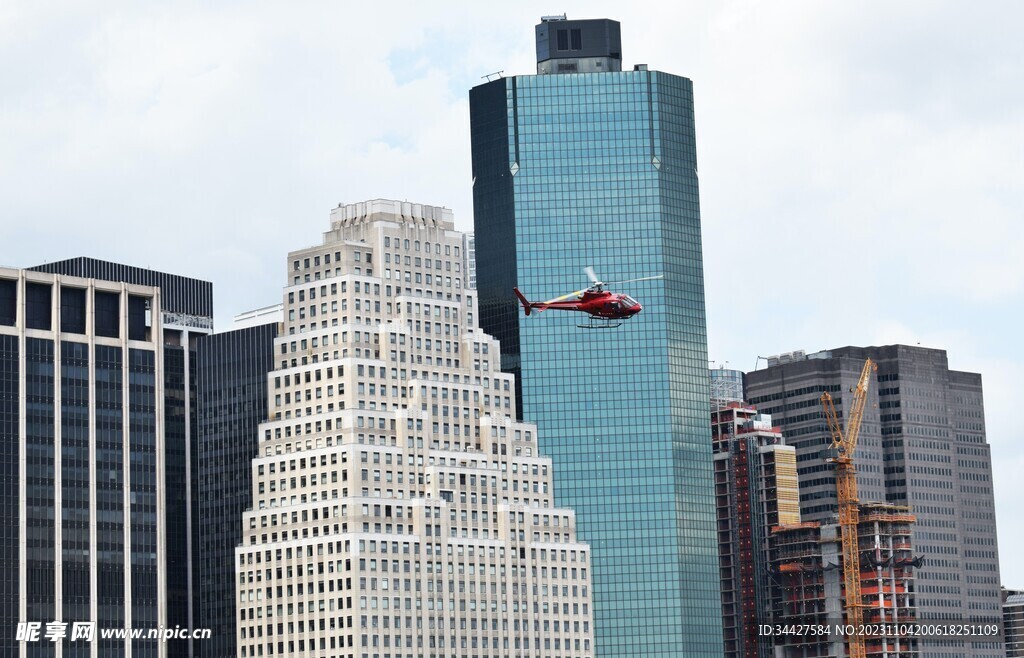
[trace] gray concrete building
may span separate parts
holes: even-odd
[[[799,352],[768,360],[768,367],[745,374],[746,399],[774,418],[797,451],[803,520],[830,522],[837,508],[834,470],[822,460],[821,451],[831,442],[819,399],[823,391],[831,392],[840,415],[844,417],[865,358],[871,357],[879,366],[871,385],[856,455],[860,501],[878,501],[910,506],[918,520],[913,529],[914,550],[924,557],[924,565],[916,572],[915,601],[921,620],[998,619],[1001,601],[990,450],[986,439],[981,375],[949,369],[946,351],[901,345],[877,347],[847,347],[810,354]],[[923,637],[920,646],[922,658],[1003,657],[1002,643],[965,640],[942,641]]]

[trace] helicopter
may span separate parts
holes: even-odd
[[[522,305],[527,316],[531,315],[533,310],[540,312],[550,309],[584,312],[590,315],[590,323],[576,326],[587,329],[609,329],[618,327],[626,320],[635,316],[642,310],[642,306],[634,299],[627,294],[608,291],[604,287],[609,286],[663,278],[663,275],[645,277],[609,283],[600,281],[592,267],[588,266],[584,271],[592,283],[590,287],[543,302],[530,302],[516,286],[513,290]]]

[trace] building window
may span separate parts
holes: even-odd
[[[16,321],[17,295],[17,281],[3,278],[0,282],[0,325],[9,326],[14,326]]]
[[[86,290],[79,288],[62,287],[61,292],[60,326],[62,332],[69,333],[86,334]]]
[[[148,302],[147,298],[131,295],[128,296],[128,338],[132,340],[146,340],[146,319]]]
[[[94,331],[96,335],[115,338],[119,337],[120,319],[120,294],[111,292],[96,291],[94,299]]]
[[[34,329],[50,330],[52,318],[51,297],[51,286],[47,284],[31,283],[26,283],[26,328]]]

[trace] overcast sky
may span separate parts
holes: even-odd
[[[0,7],[0,263],[20,267],[84,254],[214,281],[218,327],[227,328],[234,313],[280,301],[287,251],[318,243],[336,204],[383,197],[451,207],[461,230],[473,227],[467,90],[491,72],[534,73],[533,27],[541,15],[567,12],[570,18],[612,18],[622,22],[624,68],[640,62],[694,80],[711,358],[748,371],[762,354],[897,342],[947,349],[951,366],[984,375],[988,436],[993,449],[1003,582],[1024,588],[1024,563],[1012,558],[1024,545],[1024,447],[1017,413],[1024,369],[1024,39],[1024,2],[762,2],[747,0],[663,4],[585,2],[417,3],[263,2],[90,3],[5,0]]]

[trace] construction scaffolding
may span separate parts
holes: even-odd
[[[780,594],[776,604],[776,623],[826,625],[845,624],[841,534],[838,524],[820,524],[811,522],[772,528],[772,565],[780,586]],[[909,508],[885,503],[863,503],[859,505],[858,543],[862,624],[900,624],[912,622],[917,618],[914,603],[914,569],[922,565],[922,559],[913,555],[911,529],[916,520]],[[845,640],[837,635],[819,636],[809,635],[777,637],[779,658],[845,657],[847,653]],[[894,635],[864,637],[865,655],[881,658],[916,658],[919,654],[917,638]]]

